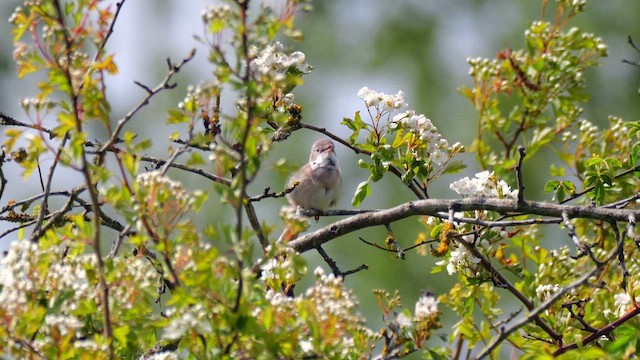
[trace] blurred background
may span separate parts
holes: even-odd
[[[472,105],[457,92],[461,86],[470,85],[466,57],[495,57],[499,49],[524,47],[524,31],[532,21],[540,19],[541,9],[539,0],[506,1],[496,0],[451,1],[447,0],[344,0],[340,1],[314,1],[314,12],[299,16],[297,23],[306,36],[302,43],[285,42],[290,48],[304,52],[314,71],[305,78],[305,85],[295,90],[296,102],[303,106],[303,121],[345,137],[349,132],[339,122],[365,107],[356,94],[362,86],[388,93],[405,92],[409,108],[430,118],[450,144],[460,142],[468,146],[475,136],[477,116]],[[207,61],[207,49],[194,40],[193,35],[203,35],[200,10],[213,1],[128,0],[124,6],[107,50],[115,53],[119,73],[107,82],[114,122],[128,112],[144,95],[134,80],[152,87],[165,77],[167,56],[176,62],[195,47],[199,53],[176,77],[178,88],[160,94],[131,121],[129,129],[153,140],[154,146],[149,153],[166,159],[169,134],[181,128],[166,124],[167,108],[176,106],[184,98],[186,86],[211,78],[212,70]],[[610,114],[632,121],[640,119],[640,69],[621,63],[622,58],[639,62],[640,55],[627,44],[629,34],[640,44],[640,1],[611,0],[588,2],[586,13],[580,15],[569,24],[602,37],[610,50],[601,67],[587,71],[587,92],[593,97],[585,107],[584,117],[604,127]],[[346,278],[346,284],[356,292],[370,328],[377,330],[382,324],[372,289],[400,290],[404,306],[412,308],[422,289],[428,289],[439,295],[448,292],[452,281],[447,273],[429,274],[435,259],[410,252],[404,261],[359,242],[358,237],[382,244],[386,235],[384,227],[354,233],[327,244],[326,250],[344,271],[367,263],[370,269]],[[10,26],[6,20],[22,1],[3,0],[0,6],[0,92],[0,111],[21,121],[28,121],[18,101],[37,93],[35,83],[43,78],[37,74],[18,80],[11,58],[12,48]],[[275,145],[261,177],[250,187],[250,193],[257,194],[269,185],[274,190],[282,189],[287,177],[274,171],[271,165],[283,157],[298,167],[306,162],[310,145],[320,134],[302,130],[293,134],[289,141]],[[361,208],[381,208],[390,207],[412,199],[411,193],[394,177],[388,176],[373,186],[373,194],[362,204]],[[209,205],[196,218],[198,224],[219,223],[230,217],[219,209],[219,200],[211,184],[194,176],[171,171],[171,176],[182,181],[191,189],[210,191]],[[356,166],[358,156],[338,145],[337,151],[345,180],[339,208],[348,208],[357,184],[369,175]],[[0,204],[4,206],[11,199],[21,199],[41,192],[37,173],[27,179],[20,179],[21,169],[11,162],[3,167],[10,182]],[[479,171],[472,154],[462,156],[469,166],[465,173],[441,178],[430,187],[431,198],[452,198],[457,196],[447,187],[450,182]],[[412,244],[421,228],[416,219],[408,219],[391,225],[402,247]],[[543,191],[548,165],[527,173],[528,197],[548,200]],[[260,219],[281,226],[277,213],[286,200],[268,199],[256,205]],[[53,190],[62,190],[82,181],[78,174],[70,171],[57,171]],[[330,271],[318,255],[310,252],[305,255],[309,263],[309,274],[297,292],[313,280],[313,269],[319,265]],[[446,326],[437,333],[445,337],[451,333],[452,316],[443,308]],[[0,238],[0,250],[5,250],[18,233]],[[554,161],[542,155],[530,167]],[[45,170],[53,158],[42,158],[41,164]],[[12,224],[0,223],[0,233],[10,229]],[[322,219],[312,230],[329,223],[331,219]],[[95,128],[92,137],[100,138],[105,134]],[[51,208],[62,205],[54,201]],[[546,154],[553,157],[551,148]]]

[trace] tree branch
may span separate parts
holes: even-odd
[[[431,199],[412,201],[386,210],[370,211],[356,215],[340,220],[307,235],[300,237],[289,244],[293,249],[301,253],[315,248],[335,238],[364,228],[387,224],[412,216],[421,215],[436,215],[441,212],[448,212],[450,208],[459,211],[487,210],[502,213],[515,213],[552,217],[560,220],[564,211],[569,218],[581,218],[610,221],[628,222],[630,214],[640,215],[640,210],[618,209],[601,208],[588,206],[581,206],[529,201],[524,205],[518,205],[517,200],[481,198],[481,197],[458,200],[443,200]],[[323,214],[333,214],[330,210]]]

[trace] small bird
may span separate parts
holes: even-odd
[[[300,207],[307,210],[316,210],[323,211],[336,205],[341,191],[342,179],[337,157],[334,151],[334,145],[332,141],[327,139],[316,140],[312,146],[308,163],[292,176],[288,183],[288,187],[295,186],[294,190],[287,195],[290,205],[296,209]]]

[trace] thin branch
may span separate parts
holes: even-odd
[[[114,31],[114,27],[117,19],[118,19],[121,9],[123,6],[126,0],[123,0],[116,3],[116,11],[114,15],[109,28],[105,37],[98,47],[98,51],[94,60],[95,61],[104,50],[105,47],[107,43]]]
[[[588,253],[593,260],[598,264],[598,260],[594,256],[590,250],[588,246],[582,243],[577,235],[575,227],[571,222],[566,212],[562,212],[562,217],[564,226],[568,229],[568,235],[571,239],[574,244],[579,251],[579,256],[583,255]]]
[[[397,251],[383,247],[375,243],[371,242],[368,241],[361,237],[358,237],[360,241],[364,242],[366,244],[383,251],[394,253]]]
[[[622,271],[623,277],[621,284],[622,289],[626,291],[627,289],[627,285],[630,274],[626,266],[625,261],[624,250],[623,246],[624,238],[619,230],[616,222],[610,222],[611,226],[615,236],[619,251],[618,254],[618,259],[620,267]]]
[[[55,156],[53,163],[49,169],[46,182],[43,191],[43,197],[40,208],[40,212],[36,221],[35,229],[30,238],[32,242],[36,242],[39,240],[39,236],[32,236],[37,233],[41,234],[45,233],[40,231],[41,229],[44,218],[44,216],[48,214],[48,200],[51,189],[53,178],[54,173],[57,166],[60,161],[62,153],[66,145],[66,143],[69,138],[67,133],[63,138],[61,143]]]
[[[559,202],[559,204],[564,204],[577,198],[582,196],[591,191],[595,188],[595,185],[592,185],[573,195]],[[640,171],[640,165],[638,165],[630,169],[625,170],[614,176],[614,179],[618,179],[627,175],[632,174],[637,171]]]
[[[4,193],[5,187],[8,181],[5,177],[4,173],[2,168],[5,162],[5,158],[6,154],[3,146],[0,149],[0,201],[2,198]]]
[[[261,225],[258,219],[255,209],[252,204],[251,201],[247,201],[243,200],[244,207],[247,217],[252,228],[256,234],[263,250],[266,254],[266,250],[269,245],[269,241],[263,230]],[[245,197],[246,200],[246,194]]]
[[[280,192],[270,192],[270,187],[265,188],[262,194],[256,196],[248,197],[249,202],[253,202],[260,201],[266,198],[280,198],[284,197],[295,189],[295,186],[291,186],[286,188],[282,191]]]
[[[640,307],[636,307],[616,320],[609,324],[601,328],[595,332],[585,338],[581,341],[558,348],[553,354],[553,356],[558,356],[570,350],[575,349],[582,347],[597,340],[602,338],[603,336],[607,336],[617,328],[621,325],[635,317],[640,314]]]
[[[73,202],[75,201],[77,196],[87,188],[82,186],[82,188],[74,189],[71,194],[66,204],[59,210],[52,214],[48,221],[34,231],[29,239],[33,242],[37,242],[35,241],[44,235],[46,231],[60,221],[63,216],[71,210]],[[37,222],[41,221],[39,217],[36,221]],[[44,217],[41,218],[44,219]]]
[[[138,111],[148,104],[152,97],[164,90],[175,87],[175,84],[169,84],[174,75],[180,71],[182,67],[194,57],[196,52],[193,48],[188,55],[177,64],[169,66],[168,73],[162,82],[154,88],[150,90],[144,98],[131,110],[121,119],[118,122],[110,138],[98,151],[98,153],[104,153],[110,149],[116,142],[120,133],[124,127]]]
[[[524,205],[525,202],[524,197],[524,192],[525,188],[522,176],[522,165],[523,161],[526,156],[526,152],[524,146],[518,146],[519,157],[518,162],[516,166],[516,170],[518,186],[518,194],[517,199],[519,205]]]
[[[227,186],[231,186],[231,180],[223,177],[212,174],[203,170],[185,165],[178,163],[172,163],[168,166],[199,175],[217,183],[219,183]],[[167,160],[160,159],[147,155],[135,155],[134,153],[134,157],[138,158],[143,161],[152,163],[161,166],[167,164]]]
[[[513,295],[529,310],[534,310],[534,303],[528,298],[506,279],[476,247],[475,244],[466,241],[460,238],[457,241],[461,244],[472,254],[477,258],[480,259],[480,263],[483,268],[491,274],[492,280],[500,286],[504,288]],[[558,334],[545,322],[537,315],[533,315],[528,320],[532,320],[556,342],[562,342],[562,335]]]
[[[130,234],[131,224],[128,225],[122,229],[116,238],[108,255],[106,256],[109,258],[114,258],[117,254],[121,245],[123,239]]]
[[[639,198],[640,200],[640,193],[637,193],[630,197],[607,204],[602,207],[611,208],[623,208],[634,202],[636,202]]]
[[[640,210],[599,208],[587,206],[567,205],[532,201],[528,201],[525,205],[518,205],[517,200],[484,198],[480,197],[457,200],[441,200],[431,199],[412,201],[389,209],[362,213],[335,222],[290,242],[290,246],[295,250],[302,253],[341,236],[364,228],[391,223],[409,217],[419,215],[435,215],[453,209],[457,211],[463,211],[486,210],[501,213],[526,213],[531,215],[546,216],[561,219],[564,211],[569,218],[582,218],[609,221],[627,222],[630,214],[640,214]],[[331,210],[324,213],[332,214]]]
[[[323,246],[318,246],[316,249],[318,252],[329,266],[332,270],[333,274],[337,277],[344,277],[343,272],[338,268],[337,264],[326,252],[322,247]]]
[[[105,279],[104,263],[101,256],[100,241],[100,219],[101,209],[98,200],[98,195],[92,179],[84,146],[80,146],[81,172],[84,178],[86,186],[90,196],[93,215],[92,222],[93,232],[92,237],[94,250],[97,259],[100,294],[102,305],[103,326],[104,328],[103,334],[107,343],[108,356],[109,360],[114,358],[113,336],[109,305],[109,289]],[[56,0],[54,4],[57,16],[57,22],[63,30],[63,36],[65,44],[65,49],[66,65],[58,64],[59,68],[64,72],[69,89],[69,95],[72,101],[73,118],[75,122],[75,131],[79,134],[83,132],[83,125],[81,115],[79,109],[79,95],[74,87],[71,71],[69,67],[73,64],[71,51],[74,47],[63,14],[60,1]],[[63,137],[63,145],[67,137]],[[32,234],[32,242],[34,238]]]
[[[28,128],[33,129],[47,133],[52,138],[56,136],[56,133],[39,125],[34,125],[21,122],[11,117],[0,112],[0,125],[7,126],[12,126]]]
[[[347,276],[364,270],[368,270],[369,266],[367,264],[363,264],[358,267],[351,270],[350,270],[343,272],[343,278]]]

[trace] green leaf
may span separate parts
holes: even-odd
[[[189,122],[189,117],[186,115],[181,111],[173,109],[168,109],[169,116],[167,120],[168,124],[172,124],[185,123]]]
[[[462,170],[466,168],[467,166],[465,163],[459,160],[457,160],[449,163],[442,173],[443,174],[453,174],[458,173]]]
[[[371,190],[370,186],[369,179],[367,180],[362,182],[358,185],[351,203],[354,207],[358,207],[366,197],[370,195]]]
[[[638,163],[638,159],[640,158],[640,143],[636,143],[632,148],[632,150],[630,156],[630,166],[631,168],[635,167]]]
[[[123,326],[119,327],[116,327],[113,332],[114,338],[119,342],[122,347],[126,347],[128,342],[127,336],[130,332],[130,328],[127,326]]]
[[[592,157],[585,162],[585,166],[588,167],[592,167],[597,165],[601,165],[604,161],[602,158],[598,157]]]
[[[362,129],[366,127],[366,125],[363,121],[358,110],[354,115],[354,119],[344,118],[341,124],[346,125],[351,131],[352,129],[352,133],[349,137],[349,140],[352,145],[356,143],[359,133]]]
[[[438,224],[431,229],[430,236],[432,238],[437,238],[441,235],[440,234],[443,224]]]
[[[475,304],[475,297],[473,296],[469,296],[464,299],[464,311],[463,316],[464,318],[468,318],[472,316]]]
[[[550,180],[545,184],[544,189],[545,194],[547,194],[553,191],[559,186],[560,182],[561,181],[555,180]]]

